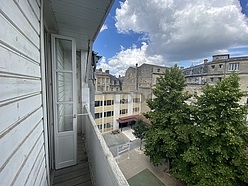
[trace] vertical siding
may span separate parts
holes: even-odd
[[[0,1],[0,81],[0,145],[1,149],[0,154],[0,175],[1,185],[48,185],[45,161],[44,132],[43,125],[44,120],[43,115],[41,87],[40,50],[40,17],[41,13],[40,8],[40,0],[10,0],[6,1]]]

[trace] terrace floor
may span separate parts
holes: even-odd
[[[78,161],[77,165],[57,170],[55,170],[54,175],[53,184],[51,185],[56,186],[92,186],[91,176],[90,172],[88,159],[84,141],[81,134],[78,134]]]

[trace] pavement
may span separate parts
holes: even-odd
[[[183,184],[179,182],[181,181],[176,180],[173,176],[166,172],[166,171],[168,167],[165,165],[155,166],[150,162],[149,157],[146,156],[143,151],[139,150],[139,148],[137,149],[131,150],[128,155],[128,152],[124,153],[117,157],[117,161],[120,168],[122,172],[127,180],[138,174],[146,169],[150,170],[165,186],[183,186]]]
[[[117,162],[120,168],[124,175],[127,180],[131,178],[141,172],[147,169],[153,173],[161,182],[165,184],[165,186],[183,186],[183,184],[176,180],[173,176],[166,172],[167,168],[168,168],[167,165],[155,166],[151,163],[149,157],[146,156],[143,151],[139,149],[140,145],[140,140],[134,137],[132,133],[132,129],[125,127],[127,128],[123,128],[122,132],[117,134],[112,134],[111,132],[102,134],[111,152],[116,159]],[[129,152],[125,152],[117,156],[117,147],[124,144],[129,142],[130,144],[130,150]]]
[[[130,150],[132,150],[138,148],[139,148],[140,144],[140,140],[133,135],[132,133],[132,129],[131,129],[127,127],[122,129],[124,130],[123,131],[117,134],[113,134],[112,132],[104,133],[102,134],[113,156],[116,157],[117,155],[117,147],[124,144],[129,143],[130,143]]]
[[[133,141],[137,139],[133,134],[134,130],[130,129],[123,129],[122,133],[131,141]]]

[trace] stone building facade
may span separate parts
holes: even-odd
[[[248,89],[248,56],[231,58],[229,54],[225,54],[221,55],[214,55],[212,59],[212,61],[204,60],[203,64],[198,65],[189,67],[182,70],[182,71],[185,76],[187,85],[186,90],[190,93],[199,95],[200,93],[201,95],[201,89],[206,83],[212,85],[226,77],[227,77],[234,71],[238,73],[240,78],[240,87],[242,91],[247,91]],[[243,97],[241,101],[241,103],[247,103],[247,97]]]
[[[95,89],[97,92],[108,91],[120,91],[122,90],[121,86],[122,87],[121,79],[120,77],[118,78],[114,76],[109,73],[109,70],[107,70],[103,71],[100,67],[100,69],[96,69],[95,74],[95,78],[96,80],[95,85]]]
[[[146,100],[149,99],[153,98],[152,92],[152,88],[154,88],[157,82],[157,78],[159,78],[165,71],[166,67],[158,66],[157,65],[143,64],[142,65],[138,67],[137,63],[135,67],[129,67],[126,72],[122,87],[123,91],[129,92],[130,91],[136,91],[141,92],[142,96],[141,101],[141,113],[149,111],[149,107],[147,105]]]

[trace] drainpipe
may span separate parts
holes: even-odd
[[[226,65],[227,61],[225,61],[224,70],[224,80],[226,76]]]
[[[135,74],[135,91],[138,91],[138,68],[137,70],[138,66],[138,63],[136,63]]]

